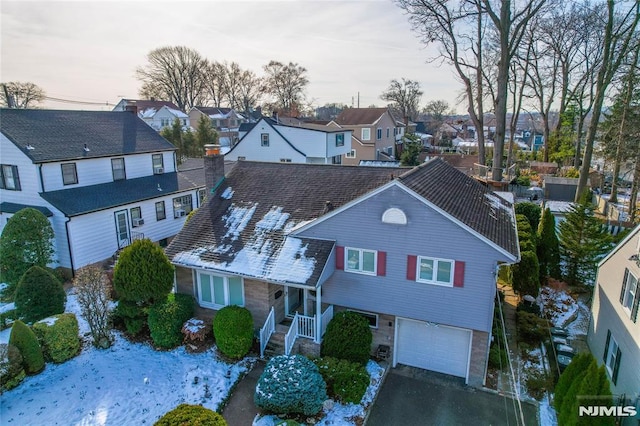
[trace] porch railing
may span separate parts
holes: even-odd
[[[298,335],[299,314],[296,312],[290,327],[288,331],[285,336],[285,355],[290,355],[293,348],[293,346]]]
[[[311,317],[302,315],[298,315],[298,336],[299,336],[311,339],[315,339],[316,332],[315,331],[315,317]]]
[[[275,331],[275,318],[274,307],[272,307],[268,316],[263,326],[260,330],[260,357],[263,358],[264,356],[264,351],[271,336]]]
[[[333,305],[329,305],[326,310],[322,313],[321,318],[321,337],[325,333],[329,322],[330,322],[333,317]]]

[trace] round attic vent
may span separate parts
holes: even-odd
[[[382,222],[385,223],[393,224],[406,225],[407,224],[407,220],[406,216],[403,211],[397,208],[389,208],[383,213],[382,218]]]

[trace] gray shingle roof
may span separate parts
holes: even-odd
[[[333,208],[337,208],[390,181],[392,174],[399,175],[400,169],[282,163],[269,163],[242,161],[236,164],[214,196],[196,214],[173,240],[165,252],[174,263],[238,274],[265,280],[311,285],[316,285],[335,242],[288,236],[292,228],[324,215],[327,201],[331,201]]]
[[[0,114],[0,131],[30,158],[35,163],[103,157],[139,153],[175,150],[174,146],[162,137],[135,114],[126,112],[75,111],[1,109]],[[89,151],[84,149],[86,143]]]
[[[47,207],[30,205],[16,203],[6,202],[2,202],[0,205],[0,212],[5,213],[16,213],[21,210],[25,208],[32,208],[37,210],[44,214],[47,217],[52,217],[53,214]]]
[[[336,117],[335,122],[341,125],[365,125],[372,124],[389,110],[386,108],[346,108]]]
[[[485,186],[451,166],[441,159],[436,158],[401,175],[398,180],[406,186],[450,215],[465,224],[515,257],[519,255],[513,206]]]
[[[183,172],[159,174],[133,179],[120,180],[102,184],[66,189],[41,193],[41,197],[68,216],[75,216],[105,209],[147,200],[204,186],[204,169],[194,169]]]

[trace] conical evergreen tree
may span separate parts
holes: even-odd
[[[591,202],[591,191],[585,191],[580,198],[580,201],[572,206],[566,216],[566,220],[559,225],[559,233],[560,255],[564,265],[564,278],[571,285],[582,284],[593,285],[598,262],[611,247],[611,237],[607,232],[602,223],[594,214],[594,206]]]
[[[538,229],[538,242],[537,251],[539,264],[540,282],[547,282],[548,277],[561,278],[559,244],[556,232],[555,219],[549,208],[545,208]]]
[[[193,157],[202,157],[204,154],[204,146],[207,144],[216,144],[218,141],[218,135],[216,131],[212,126],[210,121],[208,117],[204,115],[200,116],[195,134],[195,144],[194,148]]]

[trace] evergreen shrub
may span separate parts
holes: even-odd
[[[367,320],[356,312],[344,311],[336,314],[328,324],[321,348],[321,356],[326,357],[326,356],[333,357],[359,363],[365,366],[370,357],[372,340],[372,333]]]
[[[533,230],[538,230],[539,221],[541,216],[542,210],[540,206],[534,203],[530,202],[521,202],[514,205],[516,215],[521,215],[525,216]]]
[[[2,343],[0,346],[0,384],[2,390],[8,390],[14,388],[23,380],[26,375],[23,365],[23,358],[18,348],[10,344]]]
[[[273,358],[269,361],[257,383],[254,399],[255,404],[260,408],[278,414],[303,414],[309,416],[317,414],[322,409],[323,403],[327,398],[326,385],[316,365],[308,359],[300,355],[287,356],[281,355]]]
[[[221,415],[214,411],[198,405],[180,404],[178,407],[168,412],[157,421],[153,426],[227,426],[227,423]]]
[[[519,311],[516,313],[517,321],[517,330],[519,339],[530,344],[537,344],[545,338],[548,334],[549,325],[547,320],[539,317],[537,315],[527,312]]]
[[[147,318],[146,309],[139,305],[138,303],[124,300],[119,300],[114,312],[114,317],[123,321],[128,334],[135,336],[140,333],[146,324]]]
[[[358,404],[362,399],[370,382],[370,377],[365,368],[360,364],[334,358],[330,357],[325,357],[314,360],[326,384],[329,395],[343,403],[351,403]]]
[[[223,308],[217,312],[213,322],[213,329],[214,335],[218,349],[225,355],[231,358],[237,359],[246,355],[251,348],[254,337],[254,328],[252,316],[249,310],[240,306],[231,305]]]
[[[35,374],[40,372],[44,368],[45,363],[42,350],[36,336],[30,328],[20,320],[16,320],[13,324],[10,335],[9,344],[15,346],[20,352],[23,358],[23,365],[27,374]]]
[[[155,304],[149,309],[148,320],[148,324],[152,340],[156,346],[163,348],[172,348],[178,346],[182,342],[183,336],[181,331],[184,322],[191,318],[193,314],[195,304],[192,296],[184,294],[170,294],[165,302]]]
[[[66,295],[63,287],[59,280],[44,268],[37,266],[33,266],[27,270],[19,282],[15,294],[15,305],[17,313],[25,322],[32,323],[53,315],[59,314],[64,312],[66,300]]]
[[[79,353],[81,346],[79,335],[79,328],[76,316],[72,313],[64,313],[44,319],[34,324],[32,328],[41,345],[45,360],[57,363],[62,363],[75,356]]]

